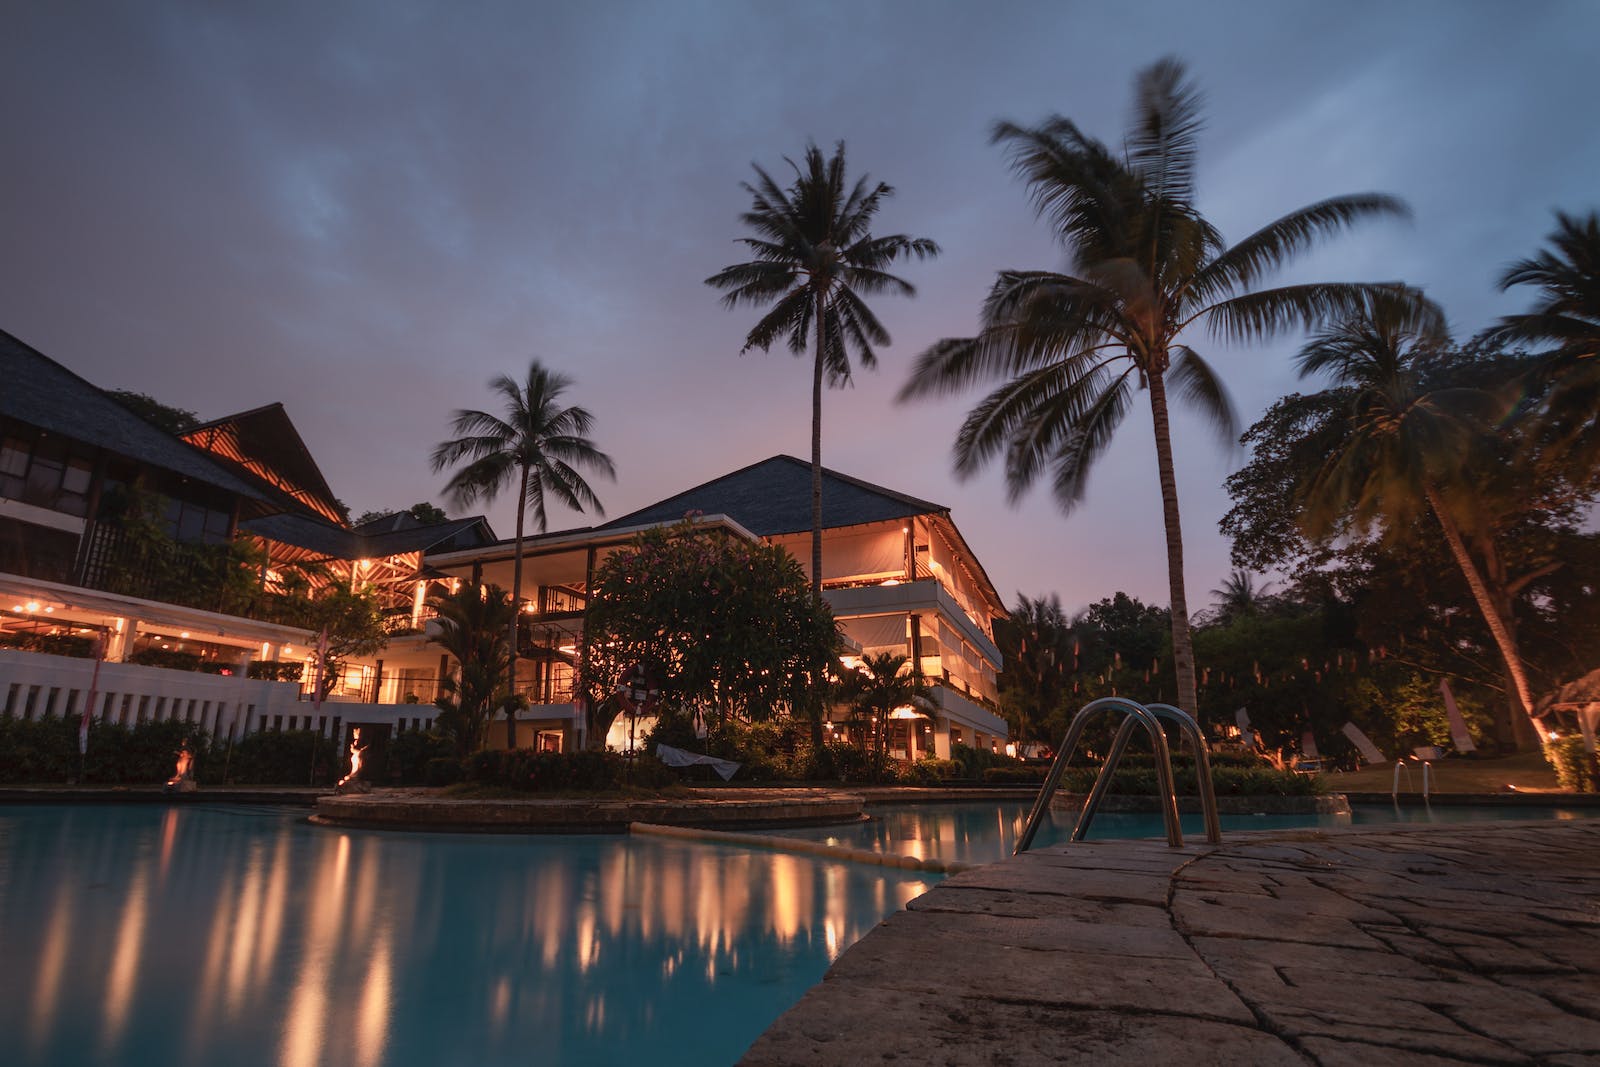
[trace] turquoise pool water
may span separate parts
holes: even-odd
[[[930,858],[981,863],[1009,857],[1032,807],[1025,801],[973,802],[870,806],[871,820],[846,826],[775,830],[770,833],[832,842],[844,846]],[[1356,805],[1351,816],[1317,815],[1221,815],[1223,835],[1233,831],[1371,825],[1400,822],[1451,822],[1487,820],[1600,817],[1599,807],[1449,805],[1426,806],[1412,800],[1402,805]],[[1100,813],[1091,825],[1090,839],[1161,838],[1166,834],[1159,814]],[[1035,838],[1034,848],[1068,841],[1076,814],[1053,810]],[[1181,817],[1186,839],[1202,840],[1203,825],[1199,814]]]
[[[318,828],[304,823],[304,811],[216,805],[85,805],[0,807],[0,1061],[11,1067],[126,1065],[318,1067],[322,1065],[713,1065],[730,1063],[822,974],[838,953],[932,882],[909,873],[759,851],[620,836],[550,837],[398,834]]]

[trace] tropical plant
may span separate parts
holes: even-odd
[[[1546,404],[1547,429],[1580,468],[1591,474],[1600,456],[1600,424],[1595,417],[1600,408],[1600,212],[1581,218],[1557,212],[1557,227],[1547,240],[1549,245],[1536,256],[1511,264],[1500,280],[1502,290],[1521,285],[1535,285],[1541,292],[1531,312],[1505,317],[1495,334],[1505,340],[1552,345],[1546,370],[1553,383]]]
[[[981,332],[975,338],[943,340],[919,357],[901,399],[955,393],[979,382],[1002,381],[967,417],[955,442],[956,471],[966,477],[1003,454],[1008,486],[1014,501],[1048,471],[1057,502],[1068,512],[1082,501],[1090,468],[1106,450],[1140,386],[1149,390],[1166,538],[1178,704],[1193,709],[1196,697],[1195,668],[1183,574],[1183,549],[1169,425],[1168,388],[1209,420],[1225,441],[1234,437],[1234,416],[1220,380],[1190,342],[1199,326],[1223,342],[1257,341],[1366,306],[1376,295],[1399,287],[1360,283],[1309,283],[1257,290],[1262,278],[1326,236],[1368,217],[1406,215],[1402,202],[1379,193],[1337,197],[1296,210],[1229,247],[1195,205],[1193,177],[1201,98],[1179,62],[1169,57],[1142,71],[1136,80],[1135,109],[1119,153],[1058,115],[1033,128],[1000,122],[992,138],[1009,148],[1013,170],[1029,185],[1037,212],[1049,221],[1072,257],[1069,272],[1004,271],[985,302]]]
[[[921,672],[910,669],[910,659],[902,654],[886,652],[863,656],[861,666],[846,673],[842,683],[842,693],[856,712],[868,720],[872,747],[880,753],[886,753],[891,722],[896,712],[906,707],[916,712],[933,712],[936,707],[927,694],[929,686]]]
[[[741,220],[755,235],[737,239],[754,255],[750,261],[730,266],[705,281],[725,293],[724,306],[772,305],[747,335],[742,351],[767,350],[782,339],[797,356],[812,348],[812,517],[811,582],[814,593],[821,590],[821,419],[823,382],[839,387],[851,381],[851,355],[865,368],[876,366],[874,347],[891,343],[888,333],[862,298],[889,291],[912,297],[915,288],[886,269],[900,258],[932,258],[940,251],[934,241],[902,235],[874,236],[869,232],[876,212],[894,190],[884,182],[872,185],[864,174],[852,185],[847,181],[844,143],[839,142],[828,159],[814,143],[808,146],[800,164],[786,159],[796,174],[790,187],[782,188],[760,165],[753,165],[758,180],[742,185],[754,201]]]
[[[1236,618],[1252,616],[1261,612],[1271,598],[1267,591],[1271,583],[1256,584],[1254,576],[1248,571],[1235,568],[1223,582],[1221,587],[1211,590],[1211,595],[1216,598],[1215,617],[1218,622],[1225,623]]]
[[[1034,742],[1054,746],[1060,739],[1056,723],[1070,689],[1070,680],[1078,662],[1076,638],[1056,594],[1031,599],[1019,593],[1017,606],[1012,609],[1007,619],[995,627],[995,639],[1002,656],[1003,668],[998,679],[999,702],[1013,739],[1021,745]]]
[[[497,708],[506,708],[514,747],[514,701],[509,697],[506,646],[506,635],[515,615],[510,598],[499,586],[462,583],[454,592],[433,595],[428,602],[437,613],[436,628],[428,640],[441,646],[457,663],[457,672],[440,680],[440,694],[435,703],[441,713],[437,719],[438,727],[453,736],[459,755],[465,756],[481,747],[489,720]]]
[[[1497,467],[1478,458],[1495,443],[1492,428],[1509,410],[1506,398],[1489,390],[1467,387],[1426,388],[1417,368],[1421,356],[1444,341],[1437,319],[1398,302],[1377,301],[1367,313],[1347,318],[1318,333],[1302,349],[1297,361],[1302,377],[1324,375],[1346,394],[1344,417],[1329,422],[1315,450],[1327,457],[1304,488],[1302,523],[1314,537],[1345,530],[1359,534],[1377,525],[1390,532],[1409,529],[1424,512],[1432,514],[1503,659],[1520,714],[1530,715],[1535,703],[1517,640],[1509,590],[1492,588],[1483,571],[1504,572],[1493,532],[1494,514],[1486,481],[1466,476],[1469,470]],[[1470,538],[1477,544],[1482,565],[1467,546]]]
[[[547,529],[547,493],[578,513],[590,508],[603,516],[603,508],[582,473],[588,471],[615,478],[613,462],[588,438],[595,419],[585,407],[561,405],[561,395],[573,384],[571,379],[532,361],[522,383],[502,374],[489,384],[504,402],[504,417],[477,410],[456,410],[451,429],[458,436],[437,446],[431,456],[432,469],[437,472],[456,467],[444,490],[458,506],[467,507],[479,499],[491,501],[506,487],[515,483],[518,493],[511,602],[520,605],[525,516],[531,506],[538,533]],[[514,611],[508,622],[508,697],[516,695],[517,619]],[[508,745],[515,744],[515,717],[507,712]]]

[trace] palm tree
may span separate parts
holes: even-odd
[[[1067,681],[1076,667],[1076,643],[1071,624],[1055,594],[1032,599],[1019,593],[1017,606],[1012,609],[1005,625],[994,628],[1004,667],[1000,680],[1001,705],[1019,747],[1033,741],[1053,746],[1061,739],[1050,735],[1050,727],[1068,693]]]
[[[440,691],[435,703],[440,710],[440,724],[454,736],[459,754],[466,755],[481,746],[488,721],[496,707],[514,708],[514,702],[509,700],[506,645],[507,627],[516,621],[511,599],[501,587],[464,583],[452,593],[435,595],[428,601],[437,614],[437,630],[429,637],[457,661],[457,675],[440,679]]]
[[[821,419],[823,382],[840,387],[851,380],[851,356],[867,369],[876,365],[875,345],[888,345],[891,337],[862,298],[889,291],[912,297],[915,288],[885,269],[904,257],[929,258],[940,252],[934,241],[902,235],[875,237],[868,231],[880,204],[894,192],[886,183],[871,184],[865,174],[852,185],[847,182],[844,143],[839,141],[830,159],[814,144],[808,145],[801,164],[785,159],[795,171],[794,182],[785,190],[758,164],[756,184],[741,183],[754,201],[741,220],[755,235],[737,239],[754,255],[751,261],[734,265],[705,280],[707,284],[726,293],[722,303],[731,310],[742,305],[772,305],[747,335],[741,354],[757,347],[766,352],[781,338],[797,356],[806,352],[809,343],[813,353],[811,463],[812,485],[812,591],[821,594]]]
[[[928,711],[935,709],[926,693],[929,685],[922,673],[909,669],[910,659],[902,654],[886,652],[863,657],[862,665],[845,677],[845,692],[851,704],[857,711],[865,714],[871,724],[874,750],[881,754],[886,750],[890,723],[896,710],[907,707]]]
[[[1367,194],[1330,198],[1282,217],[1229,247],[1195,207],[1193,180],[1196,138],[1201,126],[1199,95],[1180,63],[1169,57],[1139,73],[1134,112],[1120,152],[1085,134],[1060,115],[1032,128],[1001,122],[992,137],[1009,148],[1013,170],[1028,184],[1037,212],[1051,223],[1071,256],[1068,272],[1006,271],[1000,274],[985,303],[979,336],[941,341],[919,357],[900,399],[954,393],[978,382],[1003,381],[969,413],[955,440],[956,471],[966,478],[1002,452],[1013,502],[1048,470],[1058,504],[1068,513],[1081,502],[1092,465],[1105,452],[1140,387],[1149,390],[1166,539],[1178,702],[1191,712],[1196,706],[1195,668],[1183,574],[1183,549],[1168,414],[1169,389],[1210,421],[1224,441],[1235,437],[1234,413],[1220,380],[1188,340],[1201,325],[1220,341],[1256,341],[1362,307],[1387,287],[1360,283],[1312,283],[1256,290],[1263,277],[1324,237],[1370,216],[1406,216],[1405,204],[1387,195]]]
[[[1493,589],[1466,544],[1471,536],[1490,571],[1501,574],[1486,481],[1468,472],[1492,444],[1490,430],[1507,411],[1506,397],[1477,388],[1427,388],[1419,373],[1419,356],[1445,339],[1437,319],[1399,301],[1379,301],[1367,313],[1342,320],[1316,334],[1301,350],[1297,361],[1301,377],[1323,374],[1331,379],[1345,407],[1320,435],[1326,460],[1303,488],[1302,522],[1311,536],[1324,537],[1337,532],[1363,532],[1375,524],[1392,531],[1411,527],[1426,511],[1434,518],[1504,661],[1526,739],[1526,720],[1535,705],[1518,644],[1506,589]]]
[[[1504,340],[1552,345],[1547,371],[1553,379],[1545,408],[1550,435],[1584,471],[1592,468],[1600,454],[1600,426],[1595,417],[1600,408],[1600,212],[1581,218],[1557,212],[1557,229],[1547,238],[1549,246],[1534,257],[1511,264],[1500,280],[1502,290],[1518,285],[1536,285],[1541,293],[1531,312],[1504,317],[1495,335]]]
[[[538,533],[547,530],[546,493],[578,512],[590,508],[603,516],[603,508],[581,471],[588,470],[615,479],[614,463],[588,438],[594,419],[585,407],[561,405],[561,394],[574,383],[567,377],[549,370],[534,360],[522,384],[503,374],[489,384],[504,401],[504,417],[477,410],[456,410],[451,427],[457,438],[439,444],[430,457],[434,473],[457,465],[444,490],[460,508],[479,500],[492,501],[505,487],[515,483],[518,493],[511,601],[520,606],[525,515],[531,506]],[[516,700],[517,620],[514,612],[509,622],[509,700]],[[514,708],[507,707],[508,745],[515,746]]]
[[[1269,582],[1258,587],[1251,572],[1234,569],[1219,588],[1211,590],[1211,595],[1217,599],[1216,620],[1225,623],[1235,618],[1258,614],[1268,599]]]

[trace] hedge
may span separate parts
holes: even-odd
[[[630,760],[615,752],[582,751],[567,753],[538,752],[530,749],[480,751],[464,760],[465,780],[471,783],[531,792],[616,790],[628,785],[650,788],[665,786],[677,781],[677,775],[653,757],[641,754]]]

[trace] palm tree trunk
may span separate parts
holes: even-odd
[[[812,523],[811,556],[812,586],[814,594],[820,597],[822,586],[822,491],[821,439],[822,397],[824,371],[824,305],[822,294],[818,294],[812,402],[811,462]]]
[[[507,748],[514,749],[516,745],[516,727],[515,722],[517,686],[518,635],[520,616],[521,569],[523,555],[523,544],[528,471],[525,465],[519,469],[519,488],[512,583],[508,663]]]
[[[1148,379],[1158,464],[1168,562],[1172,643],[1177,683],[1177,706],[1195,716],[1199,716],[1195,663],[1184,584],[1183,551],[1179,509],[1174,470],[1166,394],[1163,374],[1155,371]]]
[[[820,600],[822,596],[822,490],[821,435],[825,308],[824,292],[817,294],[815,353],[813,373],[811,454],[812,535],[811,540],[811,566],[812,590],[815,597]],[[811,737],[814,752],[821,752],[823,739],[821,698],[814,693],[808,699]]]
[[[1525,668],[1516,641],[1469,553],[1460,532],[1436,488],[1426,483],[1424,493],[1445,535],[1448,544],[1503,658],[1512,687],[1515,705],[1514,714],[1519,713],[1530,722],[1534,704]]]

